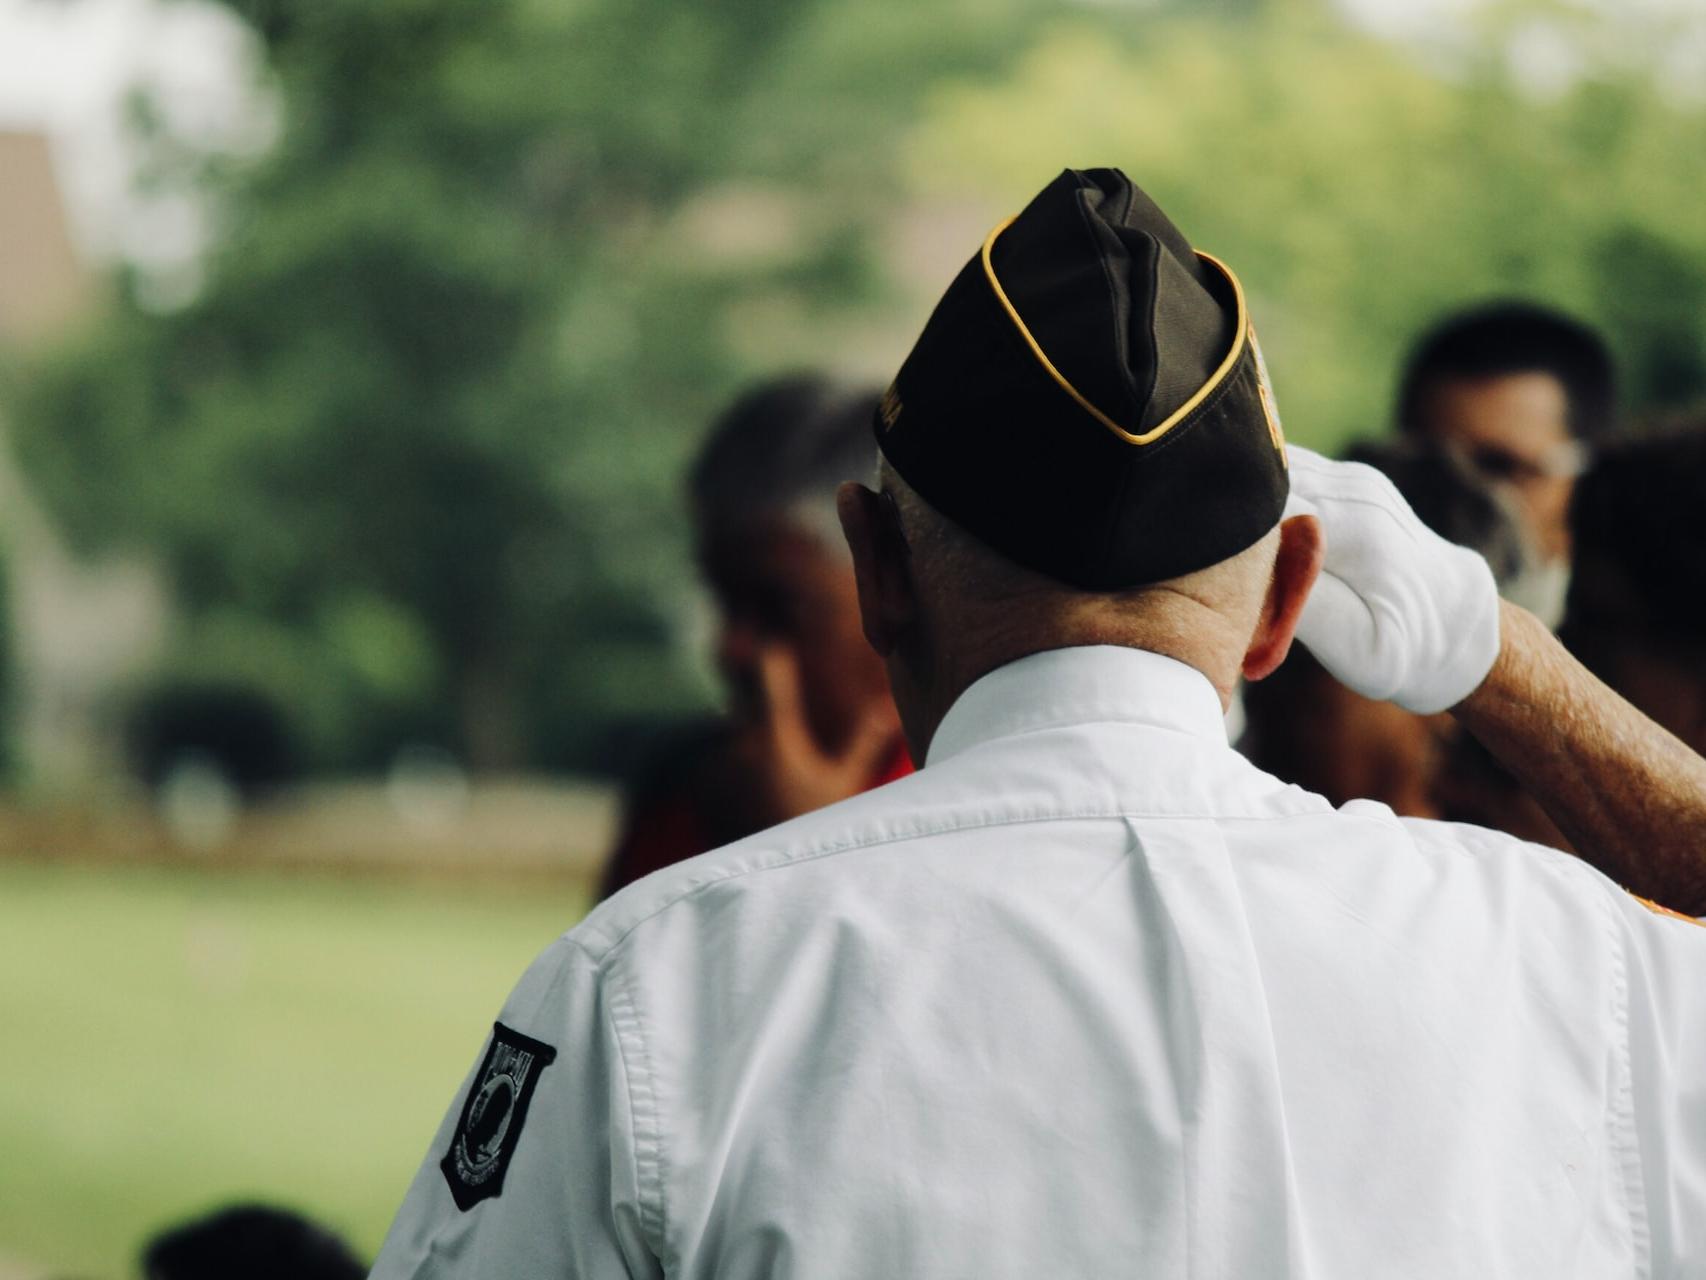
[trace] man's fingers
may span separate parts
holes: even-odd
[[[1297,628],[1297,639],[1344,680],[1346,674],[1334,659],[1343,654],[1375,654],[1380,643],[1376,617],[1367,601],[1342,579],[1330,572],[1322,572],[1312,589]],[[1365,687],[1357,690],[1371,697],[1384,697],[1386,692]]]
[[[805,711],[802,676],[798,658],[791,646],[770,642],[760,648],[757,660],[759,684],[763,699],[762,718],[778,752],[790,757],[805,752],[820,754]]]
[[[837,758],[857,780],[862,781],[874,773],[883,755],[893,747],[895,732],[895,718],[892,709],[883,702],[876,702],[862,714],[844,748],[838,753]]]

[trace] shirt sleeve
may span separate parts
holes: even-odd
[[[371,1275],[377,1280],[478,1277],[482,1280],[538,1280],[543,1276],[593,1280],[662,1276],[642,1226],[626,1072],[595,964],[572,938],[563,938],[537,960],[512,993],[447,1114],[386,1238]]]
[[[1706,926],[1620,893],[1617,907],[1624,936],[1627,972],[1627,1040],[1634,1135],[1653,1275],[1706,1276]]]

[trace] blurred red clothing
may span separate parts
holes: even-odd
[[[622,835],[605,865],[598,896],[601,901],[628,884],[665,867],[742,838],[763,827],[754,824],[742,797],[727,785],[721,765],[728,737],[725,730],[678,753],[662,768],[652,769],[650,781],[634,789],[626,801]],[[868,790],[911,774],[915,768],[903,740],[897,739],[863,789]]]

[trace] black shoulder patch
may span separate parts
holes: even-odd
[[[491,1044],[471,1086],[450,1145],[440,1165],[457,1206],[465,1212],[484,1199],[501,1194],[507,1168],[516,1147],[533,1093],[543,1070],[555,1060],[556,1049],[495,1022]]]

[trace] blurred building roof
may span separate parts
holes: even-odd
[[[93,278],[79,258],[72,242],[48,138],[39,133],[0,130],[0,345],[11,347],[30,345],[53,336],[86,311],[94,300]]]

